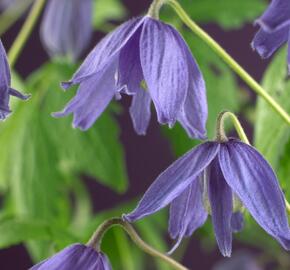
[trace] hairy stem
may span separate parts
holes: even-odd
[[[286,111],[265,91],[261,85],[257,82],[237,63],[218,43],[210,36],[195,23],[188,15],[181,6],[176,0],[167,0],[170,6],[174,9],[181,19],[185,25],[186,25],[199,37],[229,65],[248,85],[272,107],[272,109],[276,111],[283,119],[286,123],[290,125],[290,117]]]
[[[168,0],[153,0],[153,1],[149,9],[148,14],[148,15],[152,17],[152,18],[159,19],[159,13],[161,8],[165,3]]]
[[[217,119],[216,133],[217,139],[218,141],[223,142],[228,141],[228,139],[225,133],[224,124],[225,120],[229,117],[232,121],[236,131],[237,131],[238,135],[241,140],[242,141],[247,144],[250,145],[250,143],[246,135],[244,130],[235,114],[231,112],[227,111],[224,111],[220,113]]]
[[[46,1],[47,0],[35,0],[35,2],[32,7],[30,12],[21,30],[13,44],[8,54],[8,57],[11,68],[13,67],[27,40],[32,31],[43,8]]]
[[[142,250],[146,253],[152,256],[160,259],[164,261],[173,267],[174,269],[179,270],[189,270],[171,258],[156,250],[143,241],[140,237],[135,230],[132,225],[125,221],[120,218],[113,218],[106,221],[99,226],[96,231],[86,245],[98,250],[96,251],[100,251],[100,247],[103,236],[106,232],[109,229],[114,226],[120,226],[125,230],[136,245]]]

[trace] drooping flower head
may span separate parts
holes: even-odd
[[[75,244],[66,248],[58,253],[52,257],[32,267],[30,270],[111,270],[111,266],[109,262],[107,257],[102,253],[97,251],[91,247],[86,246],[81,244]]]
[[[266,58],[270,57],[276,50],[286,43],[289,45],[290,35],[289,37],[290,29],[290,0],[272,0],[272,1],[268,8],[265,12],[256,22],[261,28],[253,39],[252,46],[260,55],[261,57]],[[288,68],[290,72],[290,54],[288,57]]]
[[[0,120],[3,120],[7,118],[7,117],[11,112],[9,105],[10,97],[10,96],[14,96],[23,100],[29,99],[29,95],[24,95],[19,92],[11,87],[11,75],[6,53],[2,43],[0,39]]]
[[[133,19],[125,23],[104,38],[92,51],[70,81],[62,85],[66,89],[73,85],[78,84],[79,88],[76,95],[65,108],[62,112],[54,114],[59,117],[74,113],[73,126],[84,130],[89,129],[115,96],[120,98],[120,94],[127,94],[133,96],[130,112],[134,127],[138,134],[145,134],[151,117],[150,105],[152,100],[155,106],[159,123],[173,126],[176,121],[180,122],[190,136],[197,138],[204,138],[206,133],[207,107],[204,79],[187,45],[176,29],[171,26],[149,16]]]
[[[42,41],[46,49],[51,56],[66,57],[72,60],[76,60],[87,47],[91,39],[92,33],[92,0],[49,0],[46,7],[40,31]]]
[[[217,243],[221,253],[225,256],[230,256],[232,248],[232,233],[241,230],[243,226],[243,217],[240,211],[242,204],[262,228],[273,237],[286,249],[290,250],[290,229],[288,225],[284,196],[279,186],[278,181],[272,169],[265,159],[252,147],[238,140],[231,139],[225,142],[206,142],[194,148],[176,161],[158,177],[145,194],[134,211],[124,216],[127,221],[132,222],[154,213],[170,204],[171,206],[170,212],[169,231],[172,238],[177,239],[176,249],[183,237],[189,236],[199,227],[203,225],[209,214],[211,215]]]

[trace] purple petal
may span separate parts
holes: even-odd
[[[81,82],[86,78],[103,70],[112,60],[114,58],[118,55],[120,51],[126,44],[131,37],[135,34],[138,29],[143,23],[144,19],[142,18],[136,18],[124,23],[98,43],[94,49],[92,50],[83,63],[74,75],[70,82],[64,84],[63,87],[66,88],[70,87],[73,84],[77,84]]]
[[[1,40],[0,41],[0,69],[1,73],[0,80],[0,88],[10,86],[11,82],[11,77],[9,65],[7,59],[7,57],[5,49]]]
[[[135,210],[129,214],[125,215],[124,218],[130,222],[132,222],[154,213],[163,208],[173,201],[178,196],[192,183],[193,183],[200,174],[204,170],[217,154],[219,148],[219,144],[212,142],[207,142],[192,149],[176,161],[159,176],[149,188],[146,192]]]
[[[53,56],[61,56],[65,57],[67,56],[74,60],[76,60],[88,45],[92,34],[92,0],[81,0],[83,1],[75,0],[50,0],[46,7],[40,31],[42,41],[49,54]]]
[[[223,256],[230,257],[232,249],[232,235],[231,220],[233,209],[233,195],[231,190],[224,178],[217,158],[215,158],[209,167],[208,172],[208,180],[209,178],[208,187],[208,192],[211,209],[213,225],[218,246]]]
[[[132,103],[130,109],[130,113],[133,124],[135,130],[138,135],[146,135],[146,132],[150,121],[151,115],[150,104],[151,106],[151,98],[149,94],[146,90],[142,89],[139,89],[132,99]]]
[[[101,253],[97,253],[93,248],[83,245],[79,244],[75,244],[66,248],[58,253],[52,257],[30,268],[30,270],[71,270],[75,269],[80,270],[110,270],[111,268],[109,263],[106,257]]]
[[[151,96],[157,111],[158,121],[163,124],[169,124],[171,127],[175,123],[178,115],[185,101],[188,89],[188,66],[185,53],[180,40],[176,38],[177,32],[174,28],[161,22],[148,17],[145,21],[144,24],[140,41],[140,55],[143,74]]]
[[[262,29],[259,30],[255,36],[251,45],[253,49],[257,51],[262,58],[266,58],[270,57],[273,53],[287,41],[289,36],[289,27],[285,27],[285,28],[279,30],[275,32],[271,33],[266,32]]]
[[[169,231],[171,238],[177,239],[177,243],[175,245],[169,253],[171,253],[178,247],[182,240],[186,236],[190,236],[196,229],[200,227],[204,224],[206,220],[208,215],[203,206],[201,183],[197,178],[192,184],[175,199],[173,201],[170,208]]]
[[[206,138],[206,123],[208,115],[208,110],[206,94],[206,88],[204,79],[202,74],[199,68],[188,47],[181,37],[180,38],[187,56],[187,60],[189,73],[189,86],[186,100],[180,114],[178,119],[183,127],[187,132],[189,136],[193,138],[204,139]]]
[[[9,95],[16,97],[20,99],[25,100],[29,99],[31,96],[30,94],[23,94],[17,90],[13,89],[14,88],[9,88]]]
[[[232,230],[234,233],[238,232],[242,230],[244,226],[244,218],[242,213],[240,212],[236,212],[232,214],[231,220],[231,224]]]
[[[228,184],[238,196],[260,226],[267,232],[279,241],[284,248],[290,249],[290,232],[286,212],[284,196],[281,190],[277,179],[271,167],[263,157],[252,147],[237,141],[231,141],[222,145],[219,154],[220,165],[224,176]]]
[[[141,82],[143,79],[143,74],[141,66],[140,57],[139,50],[140,52],[139,43],[141,32],[141,27],[136,32],[122,49],[120,53],[119,60],[119,73],[118,84],[120,87],[124,85],[126,86],[125,92],[128,94],[134,94],[139,91]]]
[[[258,24],[266,31],[270,31],[270,32],[278,30],[286,26],[290,26],[290,4],[289,0],[272,0],[268,8],[265,12],[256,22]]]
[[[77,93],[75,97],[70,101],[62,112],[52,114],[56,117],[62,117],[72,113],[74,114],[74,119],[73,123],[74,127],[79,128],[82,130],[86,130],[91,127],[96,120],[101,114],[105,109],[114,96],[116,92],[115,79],[114,79],[117,62],[115,61],[105,70],[95,75],[88,78],[81,83]]]

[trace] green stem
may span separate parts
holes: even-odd
[[[224,124],[224,123],[227,118],[231,118],[231,119],[241,141],[242,141],[247,144],[250,145],[250,143],[244,130],[235,114],[232,113],[228,111],[224,111],[220,113],[218,117],[217,122],[216,132],[217,140],[221,142],[225,142],[229,140],[228,139],[225,133]]]
[[[30,12],[21,30],[13,44],[8,54],[8,57],[11,68],[13,67],[18,57],[26,42],[36,23],[39,16],[40,15],[46,1],[47,0],[35,0],[35,3],[34,3]]]
[[[148,254],[154,257],[156,257],[164,261],[173,267],[174,269],[179,270],[189,270],[177,262],[173,259],[156,250],[143,241],[132,226],[132,225],[125,221],[124,221],[120,218],[113,218],[106,221],[99,226],[96,231],[86,245],[98,250],[96,251],[100,251],[100,247],[103,236],[106,232],[109,229],[114,226],[121,226],[128,234],[137,246],[142,250]]]
[[[181,6],[176,0],[168,0],[169,5],[174,9],[184,23],[186,25],[198,36],[214,51],[243,79],[248,85],[272,107],[285,121],[286,123],[290,125],[290,117],[286,111],[262,88],[260,84],[255,81],[231,56],[210,36],[195,23],[188,15]]]
[[[168,0],[154,0],[151,5],[150,7],[147,15],[152,17],[153,18],[158,20],[159,18],[159,12],[161,8],[165,3]]]

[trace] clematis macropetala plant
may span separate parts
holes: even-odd
[[[10,100],[10,96],[14,96],[20,99],[25,100],[29,98],[29,95],[25,95],[16,90],[11,87],[11,75],[10,68],[8,62],[6,53],[2,43],[0,39],[0,78],[1,76],[0,83],[0,120],[5,120],[11,112],[9,104]]]
[[[53,57],[65,57],[73,61],[79,58],[79,57],[88,46],[92,36],[93,31],[92,24],[92,0],[49,0],[46,6],[40,30],[40,34],[42,42],[49,55]]]
[[[230,256],[232,249],[232,233],[241,230],[243,226],[243,218],[240,211],[244,206],[256,221],[267,233],[273,237],[286,249],[290,250],[290,232],[286,212],[285,199],[275,174],[265,159],[252,147],[236,139],[232,139],[225,141],[216,141],[206,142],[194,148],[176,161],[158,177],[145,194],[134,211],[123,216],[127,221],[134,222],[156,212],[170,204],[171,206],[170,212],[169,231],[172,238],[177,239],[177,243],[173,249],[177,247],[183,237],[190,236],[194,231],[205,223],[209,214],[211,215],[217,243],[221,253],[225,256]]]
[[[256,24],[258,24],[261,28],[256,35],[253,40],[252,44],[252,48],[257,51],[262,58],[268,58],[279,48],[283,45],[287,43],[289,48],[290,32],[290,0],[272,0],[268,8],[265,12],[260,18],[256,20]],[[288,57],[288,69],[290,73],[290,54]]]
[[[112,269],[108,259],[103,253],[97,252],[94,248],[81,244],[74,244],[61,251],[55,255],[32,267],[30,270],[110,270]]]
[[[159,124],[168,124],[171,128],[177,120],[185,129],[190,137],[199,138],[204,138],[206,134],[207,107],[205,83],[198,66],[185,42],[176,29],[171,26],[148,16],[133,19],[123,24],[103,39],[91,52],[70,81],[62,84],[63,88],[67,89],[73,85],[80,85],[76,95],[61,112],[53,114],[58,117],[62,117],[72,113],[74,115],[73,126],[85,130],[91,127],[114,97],[120,98],[122,94],[132,95],[132,103],[130,109],[130,113],[136,132],[145,136],[151,116],[150,104],[152,100],[157,112],[157,116]]]

